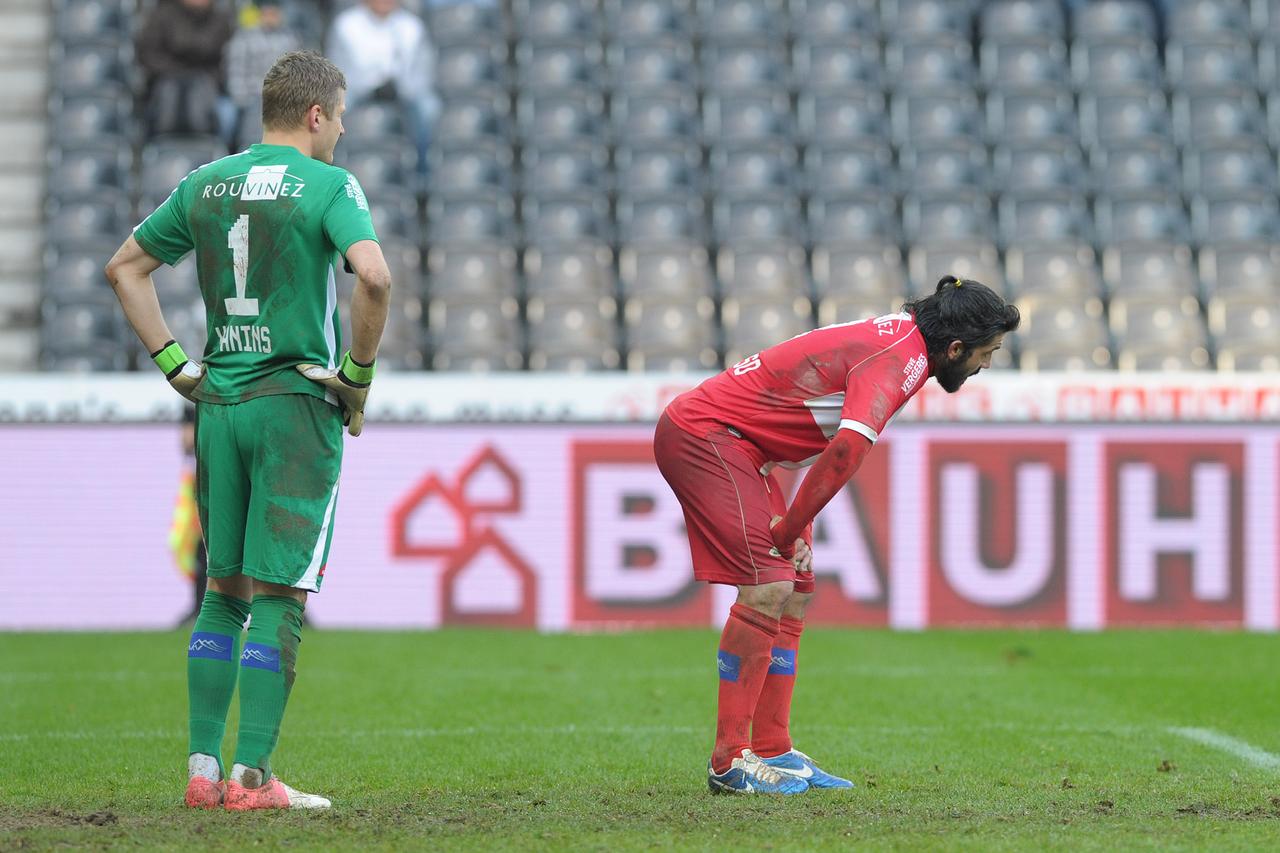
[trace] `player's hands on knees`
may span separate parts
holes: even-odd
[[[779,526],[782,520],[782,516],[774,516],[770,523],[771,537],[773,541],[773,547],[772,551],[773,555],[781,557],[789,561],[794,561],[796,557],[796,551],[797,545],[802,544],[804,540],[798,539],[793,542],[785,542],[779,541]]]
[[[337,369],[311,364],[300,364],[295,367],[304,377],[321,385],[336,395],[343,409],[344,423],[352,437],[362,434],[365,404],[374,372],[374,363],[366,365],[355,362],[348,351]]]
[[[182,348],[176,341],[170,340],[159,350],[149,355],[153,361],[162,371],[173,388],[189,401],[196,402],[193,393],[205,375],[205,369],[202,364],[189,360]]]

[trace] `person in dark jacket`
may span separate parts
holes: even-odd
[[[234,33],[234,21],[231,11],[218,0],[160,0],[146,21],[136,40],[136,57],[146,74],[147,127],[151,135],[183,133],[213,134],[219,131],[217,114],[225,48]]]

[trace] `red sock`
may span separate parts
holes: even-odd
[[[734,604],[724,628],[718,652],[719,685],[716,741],[712,756],[712,767],[717,774],[728,770],[733,759],[740,756],[742,750],[749,748],[752,717],[770,664],[770,650],[779,628],[779,621],[744,605]]]
[[[780,630],[773,643],[771,654],[771,661],[755,711],[752,735],[752,750],[761,757],[775,757],[793,748],[789,732],[789,715],[796,674],[796,661],[799,643],[804,624],[802,620],[784,616],[780,621]]]

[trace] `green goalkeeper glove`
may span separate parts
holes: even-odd
[[[360,436],[363,426],[365,402],[374,373],[374,363],[363,365],[355,361],[347,351],[338,369],[334,369],[312,364],[298,364],[296,369],[306,378],[318,383],[337,396],[343,408],[344,422],[351,437]]]
[[[192,395],[205,375],[204,365],[190,361],[180,345],[175,340],[171,340],[159,350],[151,354],[152,360],[165,375],[172,387],[185,398],[193,402],[198,402]]]

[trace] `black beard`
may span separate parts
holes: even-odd
[[[948,393],[956,393],[971,374],[966,372],[963,360],[957,359],[940,366],[935,374],[935,378],[941,387]]]

